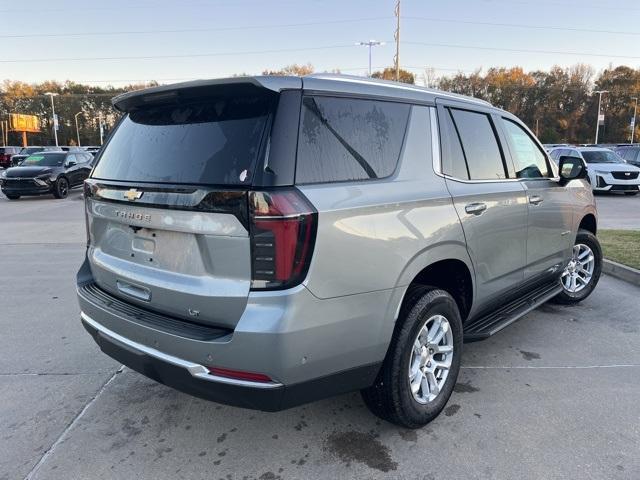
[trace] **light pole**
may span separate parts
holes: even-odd
[[[53,97],[58,95],[57,93],[47,92],[45,94],[46,96],[50,96],[51,100],[52,114],[53,122],[53,126],[55,142],[56,146],[58,146],[57,125],[54,102]]]
[[[633,144],[634,140],[634,136],[636,123],[636,117],[638,102],[638,97],[633,97],[630,99],[635,100],[634,112],[632,125],[631,134],[631,142],[629,143]]]
[[[74,117],[76,130],[77,136],[77,140],[78,146],[81,146],[79,133],[78,120],[78,116],[82,114],[84,112],[79,112],[74,115]]]
[[[372,47],[375,46],[380,46],[385,44],[385,42],[378,41],[372,40],[367,41],[369,42],[357,42],[356,45],[361,46],[368,46],[368,76],[371,77],[372,71]]]
[[[594,144],[598,145],[598,139],[600,120],[601,102],[602,94],[605,93],[609,93],[609,91],[602,90],[600,91],[594,91],[595,94],[596,92],[599,96],[598,104],[597,117],[596,127],[595,140]]]

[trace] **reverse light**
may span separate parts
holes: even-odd
[[[304,196],[295,188],[285,190],[261,191],[250,191],[249,200],[250,226],[252,258],[252,290],[269,290],[290,288],[302,282],[306,276],[313,251],[317,226],[317,212]]]

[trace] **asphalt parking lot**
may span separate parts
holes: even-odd
[[[473,479],[640,479],[640,289],[605,275],[592,297],[575,308],[546,305],[488,341],[465,345],[462,372],[454,394],[442,415],[425,429],[409,431],[387,424],[369,414],[356,392],[274,414],[238,409],[198,400],[155,383],[105,357],[80,325],[73,278],[83,256],[85,236],[81,195],[77,191],[64,200],[43,197],[10,202],[0,195],[0,468],[0,480],[22,479],[142,478],[157,479],[399,478],[414,479],[456,478]],[[608,220],[602,212],[621,210],[609,201],[624,202],[636,228],[640,228],[640,198],[597,197],[603,226]]]
[[[633,196],[629,196],[617,194],[596,194],[596,201],[599,217],[599,228],[608,229],[640,229],[640,194]]]

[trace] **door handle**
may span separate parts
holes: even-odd
[[[465,206],[465,209],[466,213],[475,215],[479,215],[484,212],[487,208],[487,205],[484,203],[478,202],[476,203],[472,203]]]
[[[534,195],[529,197],[529,203],[535,205],[537,205],[543,202],[544,199],[540,196],[538,195]]]

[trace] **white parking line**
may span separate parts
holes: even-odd
[[[84,407],[69,424],[52,445],[44,454],[38,462],[25,477],[25,480],[31,480],[33,477],[59,444],[63,441],[67,434],[76,424],[79,420],[89,408],[99,397],[116,377],[120,373],[125,369],[123,364],[103,385],[100,389],[88,403]]]
[[[592,369],[615,368],[635,368],[640,367],[640,364],[614,364],[610,365],[598,365],[576,366],[461,366],[460,369]]]

